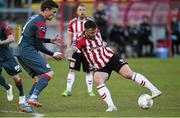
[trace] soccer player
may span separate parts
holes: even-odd
[[[72,94],[72,88],[74,81],[76,77],[76,71],[80,71],[81,65],[82,63],[83,71],[84,73],[85,71],[85,75],[87,87],[89,96],[95,96],[95,94],[93,92],[93,73],[89,66],[88,62],[86,60],[82,55],[81,53],[76,53],[72,56],[78,61],[74,62],[70,61],[69,68],[69,72],[67,78],[67,84],[66,89],[62,94],[62,96],[71,96]],[[84,29],[84,24],[87,20],[88,18],[86,16],[86,9],[85,5],[81,4],[77,6],[77,18],[72,19],[69,24],[68,29],[67,47],[68,48],[75,42],[82,33]]]
[[[31,112],[33,111],[32,107],[25,103],[25,97],[23,89],[23,85],[21,79],[18,74],[19,73],[21,72],[21,68],[20,67],[17,63],[10,48],[9,47],[9,43],[13,42],[14,41],[14,37],[13,37],[11,29],[7,26],[6,21],[4,21],[0,20],[0,71],[2,71],[2,68],[4,68],[7,73],[12,77],[15,82],[15,84],[19,92],[19,110],[23,111],[24,112]],[[1,74],[1,72],[0,73],[0,85],[2,85],[7,91],[7,97],[8,101],[12,101],[13,99],[12,86],[9,84],[7,84],[4,78]]]
[[[108,109],[106,111],[110,112],[114,111],[118,111],[112,100],[110,92],[106,86],[105,83],[108,79],[112,71],[114,70],[125,78],[133,81],[149,89],[152,93],[152,99],[161,95],[161,91],[159,90],[149,81],[141,74],[135,72],[131,70],[126,61],[120,58],[116,55],[114,53],[106,44],[102,39],[100,34],[94,21],[88,20],[85,24],[85,30],[81,36],[78,38],[80,38],[75,45],[76,46],[71,46],[67,51],[67,56],[69,60],[71,60],[75,61],[76,60],[72,58],[72,54],[78,50],[80,50],[84,55],[90,64],[95,70],[94,75],[94,79],[97,85],[97,90],[101,97],[106,103],[108,105]]]
[[[33,106],[37,107],[41,107],[42,105],[38,100],[39,95],[42,91],[47,86],[49,81],[51,80],[53,73],[53,72],[50,67],[50,66],[47,62],[47,60],[37,51],[40,51],[46,54],[51,56],[55,59],[57,60],[61,60],[62,59],[62,55],[59,51],[54,53],[45,48],[46,47],[42,44],[45,43],[51,43],[56,44],[61,41],[56,37],[52,39],[45,38],[46,28],[47,30],[46,24],[46,20],[52,20],[52,19],[55,15],[57,11],[58,6],[55,2],[50,0],[47,0],[41,3],[41,10],[40,14],[31,17],[27,22],[23,28],[22,35],[17,47],[16,52],[17,58],[20,63],[23,67],[34,80],[34,83],[30,91],[29,96],[27,99],[27,103]]]

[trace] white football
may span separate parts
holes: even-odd
[[[153,100],[150,95],[146,94],[142,94],[139,98],[138,100],[138,104],[140,108],[147,109],[151,108],[153,105]]]

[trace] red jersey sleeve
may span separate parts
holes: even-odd
[[[46,31],[47,29],[46,24],[43,20],[43,22],[37,22],[36,25],[36,38],[40,38],[41,39],[45,38]]]
[[[77,40],[77,42],[76,47],[81,50],[82,48],[86,46],[86,39],[84,38],[80,40]]]
[[[12,31],[11,28],[8,27],[5,21],[2,22],[2,27],[6,33],[8,35],[12,35]]]

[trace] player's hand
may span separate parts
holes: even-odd
[[[63,57],[62,53],[58,52],[55,52],[52,57],[56,60],[58,61],[62,59]]]
[[[71,57],[67,57],[68,62],[69,61],[76,62],[76,60],[75,59]]]
[[[63,40],[62,39],[61,40],[57,34],[55,37],[56,38],[51,39],[51,42],[52,44],[61,45],[63,44]]]

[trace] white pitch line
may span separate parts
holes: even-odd
[[[41,114],[37,112],[33,113],[26,113],[29,114],[33,115],[33,118],[40,118],[44,117],[44,114]],[[11,111],[5,110],[1,110],[0,112],[5,113],[14,113],[25,114],[25,112],[17,111]]]

